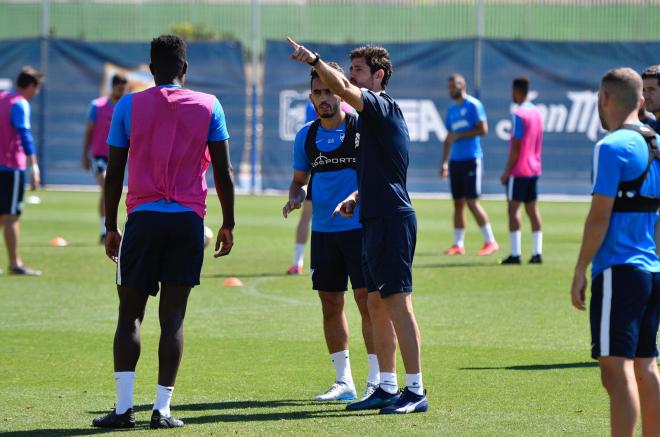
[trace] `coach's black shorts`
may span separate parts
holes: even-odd
[[[193,212],[168,213],[148,211],[132,212],[128,217],[120,247],[117,268],[117,284],[127,287],[141,290],[155,296],[159,290],[159,283],[178,286],[194,286],[199,284],[204,252],[204,227],[202,218]]]
[[[22,213],[25,182],[25,172],[20,170],[0,170],[0,215],[19,215]]]
[[[592,285],[592,294],[590,304],[590,314],[592,345],[592,357],[611,356],[624,357],[628,359],[658,357],[657,337],[660,315],[660,273],[652,273],[627,265],[616,265],[603,271],[594,278]]]
[[[453,199],[475,199],[479,197],[481,193],[481,159],[473,159],[475,160],[453,161],[449,161],[449,173],[451,190]]]
[[[94,156],[93,161],[96,174],[102,174],[106,172],[108,164],[108,157],[102,156]]]
[[[366,220],[363,224],[363,268],[367,286],[369,292],[379,291],[382,298],[401,292],[407,293],[413,291],[412,272],[412,266],[416,243],[417,223],[415,212],[397,214]]]
[[[507,200],[527,203],[536,201],[538,197],[537,187],[538,181],[538,176],[526,177],[519,177],[509,176],[507,184]]]
[[[322,232],[312,231],[311,238],[311,268],[313,289],[320,291],[346,291],[349,277],[353,289],[365,288],[365,280],[362,267],[362,228],[347,231],[335,232]]]

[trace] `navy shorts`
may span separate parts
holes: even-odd
[[[362,228],[347,231],[335,232],[322,232],[312,231],[311,238],[311,271],[314,290],[323,291],[346,291],[349,277],[353,289],[365,288],[365,280],[362,268]]]
[[[603,271],[594,278],[592,285],[592,294],[590,304],[590,314],[592,345],[592,357],[613,356],[629,358],[628,359],[658,357],[657,337],[660,315],[660,273],[652,273],[627,265],[616,265]]]
[[[482,178],[481,159],[473,159],[475,160],[453,161],[449,161],[449,174],[451,190],[453,199],[477,199],[481,194],[481,180]]]
[[[117,285],[138,289],[155,296],[159,290],[159,283],[177,286],[194,286],[199,284],[204,252],[204,226],[202,218],[193,212],[169,213],[149,211],[132,212],[128,217],[120,247],[117,268]]]
[[[526,177],[519,177],[509,176],[507,184],[507,200],[527,203],[536,201],[538,197],[537,186],[538,180],[538,176]]]
[[[108,157],[100,156],[94,156],[93,161],[96,174],[102,174],[106,172],[108,164]]]
[[[0,215],[19,215],[22,213],[25,184],[25,172],[20,170],[0,170]]]
[[[366,283],[369,292],[379,291],[382,298],[398,293],[408,293],[413,291],[412,274],[412,266],[416,243],[417,224],[416,215],[413,213],[397,214],[366,220],[363,224],[363,250],[362,260]]]

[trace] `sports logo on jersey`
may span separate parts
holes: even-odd
[[[305,125],[306,119],[306,109],[308,102],[308,92],[300,92],[296,90],[287,89],[280,91],[279,100],[279,136],[282,141],[293,141],[298,131]]]
[[[333,164],[333,165],[340,164],[353,164],[357,162],[356,157],[338,157],[330,158],[323,155],[320,153],[315,159],[313,163],[311,163],[312,168],[315,168],[321,166]]]

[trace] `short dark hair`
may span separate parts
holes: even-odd
[[[660,85],[660,65],[653,65],[648,67],[643,71],[641,75],[642,79],[654,79],[654,78],[658,81],[658,85]]]
[[[349,56],[351,60],[358,58],[364,58],[366,63],[369,67],[372,74],[382,69],[384,73],[381,83],[381,88],[386,89],[388,83],[393,71],[393,68],[389,53],[386,48],[370,45],[366,45],[352,50]]]
[[[128,81],[125,75],[121,74],[114,74],[111,80],[111,85],[113,86],[120,85],[124,85],[128,83]]]
[[[513,89],[516,90],[520,91],[526,97],[528,93],[530,88],[530,82],[528,78],[523,76],[520,76],[513,79]]]
[[[642,80],[639,74],[631,68],[622,67],[609,70],[603,77],[601,81],[601,89],[607,91],[618,106],[624,110],[632,112],[633,111],[637,112],[638,107],[642,94]]]
[[[320,78],[318,73],[314,67],[313,66],[310,70],[310,87],[311,89],[314,79]],[[338,63],[332,62],[327,62],[327,65],[332,68],[344,74],[344,70],[343,69]]]
[[[181,75],[186,61],[186,43],[180,37],[173,35],[162,35],[151,40],[151,47],[150,54],[154,72],[166,79],[175,79]]]
[[[447,81],[455,81],[460,80],[464,82],[466,85],[466,81],[464,77],[464,76],[458,73],[452,73],[447,79]]]
[[[44,79],[44,74],[34,68],[30,66],[23,66],[17,78],[16,83],[17,88],[25,88],[33,84],[37,86],[43,83]]]

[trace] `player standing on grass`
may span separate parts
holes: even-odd
[[[541,217],[537,205],[537,186],[539,177],[541,173],[541,154],[543,135],[543,121],[540,111],[531,102],[526,101],[530,86],[529,80],[524,77],[519,77],[513,80],[512,99],[518,106],[514,114],[509,151],[509,156],[500,180],[507,190],[508,211],[510,238],[510,254],[501,264],[521,264],[521,227],[520,204],[524,202],[525,210],[531,222],[533,247],[532,256],[529,262],[538,264],[542,263],[542,242]]]
[[[644,102],[642,96],[642,78],[630,68],[618,68],[607,72],[601,80],[598,107],[603,128],[611,133],[595,145],[593,164],[593,195],[571,288],[572,305],[581,310],[585,310],[586,270],[592,262],[592,291],[590,310],[592,357],[598,360],[603,384],[610,397],[611,432],[613,436],[632,436],[641,410],[643,436],[660,436],[660,379],[656,362],[658,325],[660,316],[660,260],[657,254],[657,243],[659,239],[658,211],[660,207],[660,154],[657,147],[660,137],[638,121],[638,110]]]
[[[223,214],[223,224],[218,233],[215,257],[228,255],[233,245],[234,211],[234,185],[228,150],[228,136],[222,106],[214,96],[182,88],[188,66],[184,41],[176,36],[160,36],[151,41],[151,69],[156,86],[138,93],[124,96],[116,106],[108,139],[110,150],[105,190],[107,235],[105,245],[107,255],[117,263],[117,286],[120,304],[114,343],[114,364],[117,399],[115,407],[110,413],[93,420],[94,427],[126,428],[135,426],[133,410],[133,390],[136,366],[140,353],[140,328],[149,295],[157,295],[160,282],[159,318],[161,329],[157,393],[150,424],[151,428],[183,427],[183,422],[170,416],[170,402],[183,350],[183,325],[188,297],[192,287],[198,285],[203,258],[205,201],[207,193],[205,175],[210,160]],[[125,166],[128,161],[127,221],[123,237],[117,227],[117,209],[121,197]]]
[[[100,242],[104,243],[106,234],[105,223],[105,209],[103,191],[108,160],[108,149],[107,140],[113,113],[115,106],[121,97],[125,94],[128,82],[123,75],[115,74],[111,80],[111,91],[109,97],[100,97],[92,101],[87,121],[83,144],[82,157],[82,166],[85,171],[90,170],[90,157],[92,160],[97,181],[101,189],[99,204],[99,211],[101,231]]]
[[[467,86],[464,77],[458,74],[452,74],[448,80],[448,88],[449,96],[454,102],[448,110],[445,122],[448,132],[447,136],[443,144],[443,153],[439,176],[446,179],[449,175],[454,208],[454,243],[444,254],[449,255],[461,255],[465,253],[464,240],[466,223],[465,210],[466,203],[477,222],[484,237],[484,246],[478,251],[478,255],[485,256],[495,253],[499,248],[495,238],[486,212],[478,200],[481,193],[482,165],[482,158],[483,154],[479,137],[487,135],[488,127],[486,116],[482,103],[477,99],[467,94]]]
[[[660,130],[660,127],[657,120],[660,119],[660,65],[654,65],[648,67],[643,71],[641,76],[643,80],[643,96],[645,100],[645,110],[651,112],[657,121],[652,125],[656,131]]]
[[[380,47],[368,46],[355,49],[351,52],[350,83],[342,73],[332,68],[316,54],[288,39],[294,50],[291,59],[312,65],[329,89],[357,110],[359,117],[356,144],[359,148],[358,171],[358,190],[337,206],[335,212],[345,217],[352,218],[359,200],[360,206],[359,218],[363,226],[363,242],[362,263],[368,290],[368,311],[372,321],[374,341],[381,373],[380,386],[369,398],[346,406],[348,410],[380,409],[381,414],[421,412],[428,410],[428,403],[423,386],[421,368],[420,336],[412,305],[412,264],[416,240],[416,217],[406,189],[409,138],[407,126],[399,105],[384,91],[393,71],[388,51]],[[396,373],[396,351],[397,339],[400,347],[406,372],[406,388],[399,394]]]
[[[305,125],[297,134],[294,147],[294,174],[289,193],[289,199],[282,210],[285,218],[294,210],[300,208],[307,196],[304,187],[313,175],[314,184],[309,184],[309,189],[313,189],[314,204],[312,222],[311,255],[311,266],[313,289],[317,290],[322,304],[324,331],[326,342],[336,373],[335,384],[323,394],[315,398],[319,401],[355,400],[356,393],[350,366],[348,344],[349,331],[344,309],[344,297],[349,277],[362,320],[362,331],[368,355],[369,372],[366,387],[362,399],[369,397],[377,388],[379,381],[379,366],[373,343],[372,328],[367,307],[367,291],[361,262],[362,244],[362,226],[356,217],[349,220],[332,215],[336,205],[357,190],[357,151],[356,147],[357,117],[346,113],[340,107],[341,99],[324,84],[316,71],[312,68],[310,98],[319,114],[319,118]],[[335,63],[327,63],[330,67],[344,74],[342,68]]]
[[[22,67],[16,82],[16,92],[0,92],[0,227],[4,227],[4,240],[6,245],[9,261],[9,273],[18,275],[39,276],[41,272],[25,266],[19,254],[20,220],[23,204],[26,164],[30,162],[32,190],[40,184],[40,174],[33,137],[31,131],[29,100],[37,94],[44,79],[43,74],[31,67]]]

